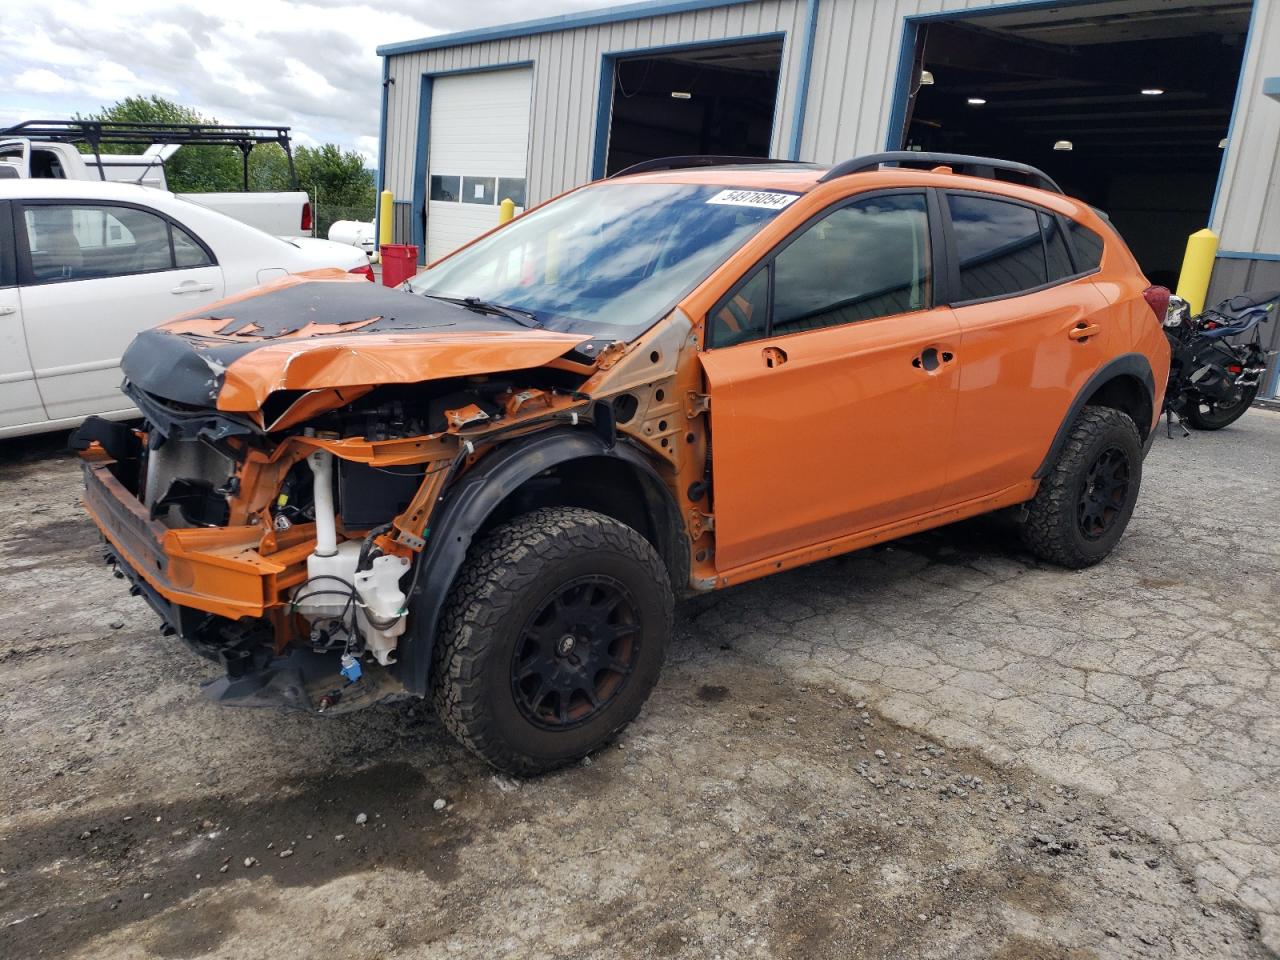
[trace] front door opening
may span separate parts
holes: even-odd
[[[1046,170],[1068,193],[1086,200],[1109,216],[1152,281],[1174,287],[1187,235],[1207,225],[1234,101],[1251,7],[1249,0],[1186,0],[1137,3],[1127,0],[931,21],[920,26],[903,142],[904,147],[999,157],[1029,163]]]
[[[769,157],[782,53],[781,39],[726,46],[716,46],[617,59],[614,64],[611,119],[605,172],[608,176],[635,163],[666,156],[704,154]]]

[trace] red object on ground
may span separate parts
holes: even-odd
[[[382,267],[382,284],[389,287],[395,287],[414,276],[417,269],[418,249],[416,245],[402,244],[385,244],[380,247]]]

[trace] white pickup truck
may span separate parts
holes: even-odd
[[[168,190],[163,163],[178,147],[172,144],[158,144],[137,155],[107,154],[81,154],[72,143],[38,141],[18,137],[0,139],[0,178],[38,178],[126,182]],[[287,237],[311,235],[312,229],[312,212],[307,193],[301,191],[282,192],[223,192],[178,194],[183,198],[210,208],[273,235]]]

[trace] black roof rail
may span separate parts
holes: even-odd
[[[912,164],[934,166],[950,166],[956,173],[994,179],[996,170],[1020,174],[1026,177],[1032,186],[1061,194],[1065,192],[1054,180],[1038,168],[1025,164],[1000,159],[957,154],[908,151],[890,151],[850,159],[833,167],[819,179],[819,183],[854,174],[874,170],[885,164],[903,165]]]
[[[774,158],[715,155],[685,155],[659,158],[638,163],[610,175],[607,179],[640,173],[712,166],[740,166],[757,165],[790,164],[814,166],[803,161]]]
[[[248,154],[256,144],[277,143],[286,153],[291,180],[297,190],[297,181],[290,141],[290,127],[274,125],[229,125],[217,124],[103,121],[78,119],[74,120],[28,120],[0,130],[0,137],[21,137],[34,141],[89,145],[98,161],[100,178],[106,179],[101,165],[100,150],[103,144],[146,146],[161,144],[220,146],[236,146],[242,153],[244,189],[248,190]]]

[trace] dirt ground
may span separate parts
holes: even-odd
[[[1155,444],[1132,530],[1112,560],[1080,574],[1034,564],[999,523],[982,520],[681,604],[672,660],[641,719],[587,764],[523,783],[496,775],[453,744],[421,702],[406,702],[320,719],[212,706],[195,689],[216,670],[158,634],[156,617],[99,563],[95,532],[78,508],[79,471],[54,438],[0,443],[0,558],[0,913],[0,957],[154,958],[735,957],[964,958],[1275,957],[1280,794],[1280,415],[1255,410],[1230,431]]]

